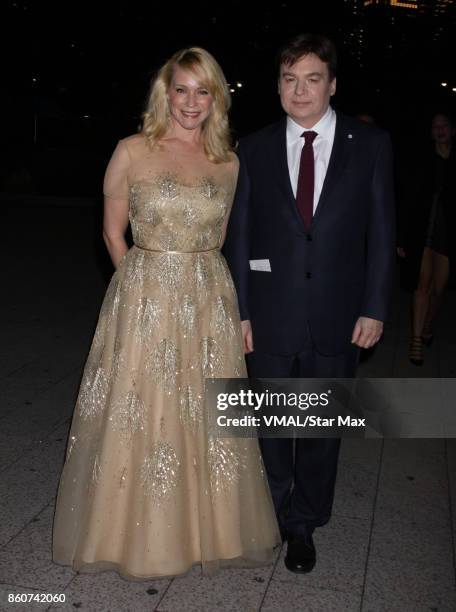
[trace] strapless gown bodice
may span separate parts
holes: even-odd
[[[210,176],[202,177],[197,184],[187,185],[174,174],[164,174],[152,179],[135,182],[130,187],[130,202],[129,215],[134,243],[137,247],[153,251],[199,252],[220,248],[222,227],[232,195],[229,189],[216,183]]]

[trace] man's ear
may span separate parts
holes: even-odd
[[[330,84],[330,95],[333,96],[336,92],[336,77],[334,77]]]

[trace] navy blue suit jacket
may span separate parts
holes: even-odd
[[[337,113],[335,136],[329,165],[311,229],[307,231],[297,209],[288,172],[286,145],[286,118],[241,140],[239,148],[240,168],[238,184],[227,233],[224,251],[237,289],[241,318],[252,320],[254,349],[275,354],[293,354],[302,350],[309,327],[316,350],[332,356],[344,352],[349,348],[354,325],[360,315],[384,321],[387,313],[393,274],[395,239],[391,141],[386,132]],[[269,259],[271,272],[250,270],[249,260]]]

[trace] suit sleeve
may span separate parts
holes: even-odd
[[[394,187],[393,170],[393,158],[390,137],[386,133],[382,138],[377,151],[372,183],[371,196],[371,208],[367,231],[366,250],[367,259],[365,289],[361,315],[381,321],[385,321],[387,317],[394,273],[396,233],[395,222]]]
[[[245,156],[244,148],[241,141],[238,151],[240,165],[237,185],[223,250],[234,281],[238,297],[241,320],[246,320],[250,319],[248,304],[250,270],[249,265],[250,243],[250,183]]]

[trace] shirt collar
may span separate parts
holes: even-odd
[[[290,116],[287,116],[287,125],[286,130],[287,142],[293,142],[299,140],[303,132],[311,130],[317,132],[318,136],[326,140],[329,136],[333,122],[335,119],[335,112],[329,105],[325,113],[315,125],[308,129],[304,128],[293,120]]]

